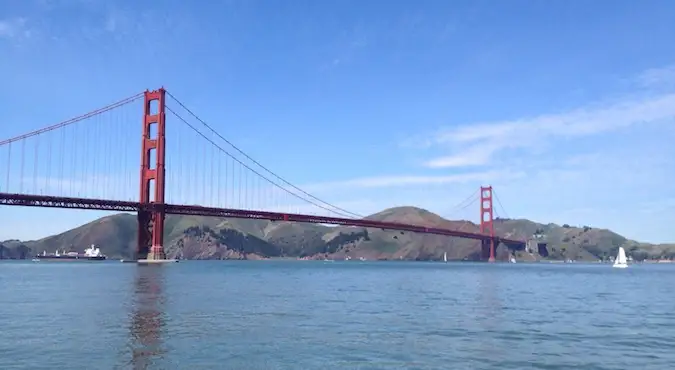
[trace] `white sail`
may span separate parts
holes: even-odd
[[[444,262],[447,262],[447,252],[444,252]]]
[[[629,265],[627,265],[627,260],[624,248],[620,247],[616,258],[613,267],[620,268],[625,268]]]

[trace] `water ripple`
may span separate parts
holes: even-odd
[[[194,262],[164,267],[107,263],[77,264],[0,263],[3,292],[0,296],[0,369],[183,369],[196,368],[243,369],[597,369],[669,369],[675,360],[672,347],[675,330],[675,298],[668,283],[675,278],[675,266],[636,266],[624,271],[593,265],[499,265],[403,263],[221,262]]]

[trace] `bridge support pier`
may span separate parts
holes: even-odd
[[[166,259],[166,255],[164,251],[162,246],[152,246],[150,251],[147,256],[147,260],[164,260]]]
[[[482,240],[481,243],[481,260],[485,261],[486,260],[489,262],[495,262],[495,244],[493,240]]]

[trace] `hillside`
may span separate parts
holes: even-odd
[[[276,257],[334,258],[338,259],[363,257],[368,259],[439,260],[445,252],[451,260],[474,260],[479,258],[480,248],[478,241],[434,235],[356,227],[331,227],[320,225],[241,219],[211,218],[195,216],[167,216],[165,228],[165,247],[168,257],[179,256],[190,259],[253,259]],[[595,260],[615,255],[621,245],[636,259],[675,258],[675,245],[652,245],[629,240],[609,230],[589,227],[572,227],[568,225],[542,224],[522,219],[496,219],[494,225],[499,236],[524,239],[535,234],[548,243],[548,259]],[[63,233],[35,241],[24,242],[13,240],[0,243],[0,258],[22,259],[46,251],[65,250],[82,250],[91,244],[97,244],[110,258],[129,258],[133,256],[136,240],[136,217],[130,214],[117,214],[102,218]],[[478,226],[469,222],[447,220],[426,210],[413,207],[396,207],[366,217],[372,220],[408,223],[477,232]],[[517,250],[517,259],[532,260],[543,257]],[[503,245],[497,249],[497,259],[507,259],[509,252]]]
[[[675,258],[675,244],[657,244],[641,243],[624,237],[607,229],[598,228],[587,226],[576,226],[551,224],[542,224],[523,219],[506,219],[495,223],[496,234],[521,238],[531,235],[539,235],[541,240],[546,242],[549,254],[547,259],[560,260],[566,259],[579,260],[592,260],[614,258],[618,251],[619,247],[624,247],[628,255],[637,260],[666,258],[671,259]]]

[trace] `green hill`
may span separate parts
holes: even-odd
[[[479,241],[435,235],[357,227],[330,227],[322,225],[254,220],[172,215],[167,217],[165,227],[165,247],[168,257],[180,256],[190,259],[253,259],[275,257],[335,258],[342,259],[346,257],[367,259],[440,260],[445,252],[450,260],[477,260],[480,254]],[[521,219],[497,219],[494,226],[498,236],[525,239],[536,234],[547,246],[548,256],[544,257],[522,251],[516,251],[517,258],[525,260],[551,259],[595,260],[615,255],[621,245],[636,259],[675,258],[675,244],[657,245],[635,242],[608,230],[589,227],[572,227],[568,225],[543,224]],[[115,214],[94,221],[63,233],[34,241],[11,240],[0,243],[0,258],[23,259],[43,251],[72,250],[80,251],[94,243],[111,258],[131,258],[134,253],[137,235],[135,214]],[[368,216],[369,220],[409,223],[474,232],[478,232],[478,226],[467,221],[447,220],[429,211],[413,207],[396,207]],[[507,259],[509,251],[501,245],[497,251],[497,259]]]

